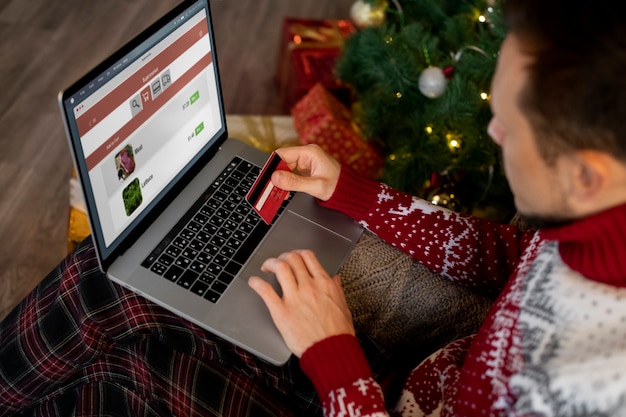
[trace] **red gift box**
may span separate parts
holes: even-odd
[[[361,175],[375,179],[381,175],[384,159],[381,152],[372,143],[365,141],[358,129],[352,121],[352,115],[349,109],[332,94],[319,82],[293,107],[291,112],[294,120],[294,126],[299,136],[300,144],[316,143],[338,160]]]
[[[348,100],[349,94],[348,88],[341,85],[335,77],[334,72],[335,63],[340,54],[345,39],[356,30],[351,21],[347,20],[323,20],[284,18],[277,65],[276,80],[283,109],[288,114],[293,105],[301,98],[318,82],[337,95]]]

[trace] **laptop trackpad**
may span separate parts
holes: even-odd
[[[252,275],[259,275],[276,285],[275,279],[260,271],[260,267],[265,260],[272,257],[276,257],[285,252],[297,249],[309,249],[313,251],[324,268],[331,276],[337,273],[347,257],[350,250],[353,245],[352,241],[322,226],[291,211],[286,211],[272,230],[240,275],[242,279],[246,280]]]

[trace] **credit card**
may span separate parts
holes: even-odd
[[[271,177],[272,173],[278,170],[285,170],[289,171],[289,167],[280,157],[276,152],[273,152],[265,164],[256,180],[249,191],[246,196],[246,200],[251,204],[253,208],[267,224],[271,224],[285,198],[289,195],[289,191],[283,190],[273,185],[271,181]]]

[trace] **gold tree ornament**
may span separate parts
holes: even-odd
[[[369,27],[376,27],[381,25],[385,20],[385,15],[388,5],[387,1],[376,0],[373,5],[363,0],[357,0],[352,6],[350,12],[350,16],[355,25],[359,28],[362,29]]]

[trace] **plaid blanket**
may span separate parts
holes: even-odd
[[[321,415],[321,405],[312,385],[300,369],[298,359],[294,357],[283,367],[273,366],[109,280],[100,270],[92,243],[89,237],[40,283],[0,324],[0,415],[41,416],[306,416]],[[341,271],[344,290],[355,319],[358,337],[375,377],[385,389],[388,401],[392,401],[405,374],[425,357],[446,342],[469,332],[481,319],[488,303],[448,283],[374,236],[366,232]]]
[[[100,272],[93,247],[88,239],[63,261],[0,325],[0,415],[49,416],[301,416],[320,415],[320,404],[311,384],[301,371],[295,357],[282,367],[273,366],[197,327],[185,320],[110,281]]]

